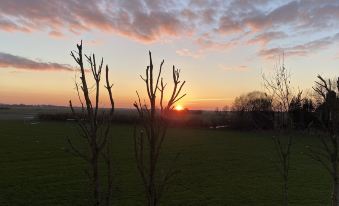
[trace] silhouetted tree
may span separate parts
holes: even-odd
[[[293,95],[291,91],[290,84],[290,75],[285,66],[283,61],[282,65],[276,68],[275,72],[271,78],[266,78],[263,74],[264,85],[269,94],[272,99],[273,103],[274,117],[274,127],[275,135],[273,136],[273,140],[278,157],[278,165],[277,163],[278,170],[283,180],[283,205],[287,206],[289,204],[288,195],[288,182],[290,166],[290,161],[292,142],[292,134],[291,136],[292,122],[291,117],[289,113],[292,99]],[[298,96],[302,94],[298,94]]]
[[[266,93],[258,91],[255,91],[236,97],[233,105],[233,109],[235,112],[235,117],[234,121],[237,128],[252,129],[271,129],[273,126],[272,100]]]
[[[293,127],[298,128],[299,128],[302,121],[301,119],[302,117],[302,96],[301,98],[302,93],[300,91],[297,96],[293,96],[289,105],[289,111],[291,118]]]
[[[339,92],[339,78],[334,82],[329,79],[327,81],[319,75],[318,76],[319,81],[316,81],[316,86],[312,88],[321,96],[323,100],[321,104],[317,109],[318,119],[318,124],[322,127],[318,135],[320,139],[322,144],[322,148],[318,149],[309,148],[310,150],[310,156],[315,160],[320,162],[329,173],[331,175],[333,187],[332,190],[332,206],[339,206],[339,138],[339,133],[338,129],[339,123],[339,100],[338,96]]]
[[[315,108],[314,104],[312,100],[313,99],[304,98],[303,101],[302,109],[307,112],[313,112]]]
[[[235,100],[233,106],[233,110],[238,111],[272,111],[272,100],[268,96],[266,93],[258,91],[255,91],[248,93],[235,98]]]
[[[84,55],[89,64],[91,73],[95,82],[94,89],[94,101],[91,99],[88,84],[86,77],[87,71],[84,65],[83,59],[82,40],[81,43],[77,45],[77,51],[72,51],[71,55],[80,68],[80,83],[75,83],[78,96],[81,106],[81,110],[80,115],[73,106],[71,99],[69,103],[74,118],[75,118],[80,129],[80,136],[84,139],[88,146],[88,151],[82,151],[75,147],[71,140],[68,137],[68,141],[74,154],[83,159],[88,163],[88,169],[87,173],[90,180],[93,194],[93,205],[97,206],[106,205],[111,205],[111,199],[113,187],[111,148],[112,144],[110,135],[111,123],[114,111],[114,102],[111,90],[112,86],[109,81],[109,69],[107,64],[105,68],[105,88],[107,89],[110,105],[109,113],[101,115],[99,119],[100,84],[103,65],[103,57],[98,66],[96,62],[96,58],[94,54],[89,56]],[[107,167],[107,182],[105,190],[103,188],[102,181],[100,181],[100,174],[99,161],[102,156]]]
[[[289,109],[289,113],[290,113],[293,124],[292,124],[294,129],[305,129],[310,127],[308,126],[312,123],[313,119],[313,115],[312,113],[314,110],[313,100],[306,98],[302,98],[301,95],[301,91],[298,95],[293,97],[290,104]]]
[[[135,128],[134,133],[134,145],[137,167],[143,183],[148,206],[154,206],[158,205],[161,198],[171,179],[176,172],[173,168],[169,168],[167,172],[161,173],[158,162],[163,142],[165,138],[168,127],[168,115],[172,112],[175,103],[185,96],[187,94],[180,95],[182,89],[185,83],[185,81],[181,83],[179,80],[180,71],[173,66],[173,71],[172,69],[174,87],[167,104],[164,104],[164,93],[166,86],[161,75],[164,60],[161,62],[159,72],[155,79],[151,53],[149,52],[149,65],[146,70],[146,77],[141,77],[145,83],[148,95],[149,105],[145,102],[141,103],[140,97],[137,91],[138,99],[134,104],[134,106],[138,112],[141,124],[141,128],[139,129]],[[160,108],[156,108],[157,100],[157,95],[160,95],[159,104]]]

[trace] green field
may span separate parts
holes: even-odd
[[[272,162],[275,157],[271,135],[266,132],[238,132],[222,130],[176,128],[170,130],[163,151],[165,167],[179,153],[179,158],[175,164],[180,171],[173,183],[173,185],[164,198],[163,205],[205,205],[252,205],[281,205],[281,193],[282,189],[280,178]],[[0,205],[88,205],[88,189],[87,180],[84,172],[85,164],[82,160],[64,151],[68,146],[66,140],[67,134],[80,145],[81,139],[75,138],[76,132],[74,125],[67,123],[44,122],[36,125],[26,124],[22,121],[0,121]],[[290,205],[329,205],[331,188],[329,176],[323,168],[304,154],[306,145],[314,145],[318,143],[317,139],[308,137],[304,135],[297,135],[293,145],[290,180]],[[134,161],[133,144],[133,127],[128,125],[118,125],[113,128],[114,134],[115,186],[114,198],[115,205],[143,205],[144,198],[141,184]]]

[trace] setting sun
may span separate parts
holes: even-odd
[[[184,109],[182,105],[176,105],[174,109],[178,111],[182,111]]]

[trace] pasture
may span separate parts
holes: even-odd
[[[244,205],[248,206],[281,205],[282,199],[281,193],[282,189],[280,176],[273,163],[276,157],[273,143],[271,139],[272,134],[268,132],[239,132],[227,130],[195,129],[191,128],[172,128],[169,132],[162,151],[163,156],[162,163],[163,167],[171,166],[174,158],[180,154],[174,165],[180,171],[174,180],[171,187],[163,200],[163,205],[190,205],[194,206],[219,205]],[[89,200],[87,180],[84,170],[86,165],[80,158],[73,156],[67,152],[68,145],[66,139],[66,135],[70,137],[76,145],[81,145],[82,139],[76,137],[77,131],[74,124],[67,122],[42,122],[38,124],[30,124],[17,120],[8,121],[0,121],[0,205],[42,205],[87,205]],[[307,150],[304,146],[319,144],[317,139],[304,134],[296,134],[292,151],[292,157],[290,178],[289,193],[291,205],[308,206],[329,205],[331,188],[329,176],[325,170],[317,163],[304,154]],[[142,185],[134,162],[133,139],[133,125],[115,125],[112,132],[114,136],[115,187],[113,200],[118,206],[131,205],[143,205],[144,198],[142,190]]]

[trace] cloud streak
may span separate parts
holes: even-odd
[[[219,68],[226,72],[245,72],[249,71],[249,68],[247,66],[243,65],[236,67],[231,67],[220,64],[219,65],[218,64]]]
[[[45,62],[35,61],[27,58],[6,53],[0,52],[0,68],[13,68],[22,70],[39,71],[74,71],[74,69],[70,66],[66,64],[62,64],[50,62]]]
[[[259,55],[264,57],[267,58],[273,58],[283,53],[288,56],[305,56],[311,53],[313,53],[326,48],[333,44],[334,42],[338,42],[339,40],[339,33],[336,34],[332,36],[326,37],[325,37],[311,41],[305,43],[283,48],[279,47],[275,47],[262,50],[259,53]]]
[[[196,59],[201,58],[204,54],[202,50],[198,50],[197,52],[194,52],[188,49],[184,48],[184,49],[177,50],[176,53],[180,56],[187,57],[191,57]]]
[[[189,101],[187,102],[202,102],[217,101],[229,101],[234,99],[232,98],[200,98],[198,99],[192,99]]]
[[[253,38],[248,41],[249,44],[263,44],[261,45],[265,46],[272,41],[279,39],[280,39],[288,37],[286,33],[279,31],[275,31],[273,32],[265,32],[257,35]]]

